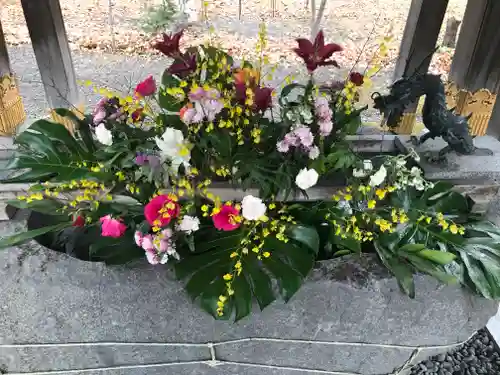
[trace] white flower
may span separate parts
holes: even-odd
[[[95,135],[98,141],[102,144],[109,146],[113,144],[112,135],[111,131],[110,131],[105,127],[104,123],[100,123],[95,129]]]
[[[363,161],[363,168],[361,169],[354,169],[353,172],[353,177],[360,178],[367,176],[373,169],[373,166],[371,160],[367,159],[366,159],[364,160]]]
[[[180,223],[178,225],[178,230],[185,232],[188,234],[190,234],[195,231],[199,230],[200,220],[196,217],[185,215],[182,219]]]
[[[156,137],[155,141],[161,152],[162,157],[170,160],[174,171],[177,171],[180,165],[183,164],[186,168],[189,167],[189,162],[191,157],[190,152],[187,146],[184,141],[183,133],[179,130],[172,128],[167,128],[161,138]]]
[[[422,178],[415,178],[413,181],[413,185],[416,189],[417,190],[421,191],[425,190],[425,186],[424,181]]]
[[[416,177],[421,175],[421,169],[415,166],[413,168],[412,166],[411,172],[410,170],[411,175]]]
[[[306,190],[312,187],[317,183],[319,176],[317,172],[313,169],[309,169],[305,168],[298,173],[296,177],[295,182],[298,187],[303,190]]]
[[[337,207],[338,208],[344,211],[344,213],[348,215],[352,215],[353,211],[351,206],[349,202],[344,200],[342,200],[338,202]]]
[[[250,220],[258,220],[266,215],[267,206],[263,203],[262,199],[255,197],[251,195],[248,195],[243,198],[241,203],[242,209],[242,215],[245,219]]]
[[[308,155],[311,160],[314,160],[318,158],[320,154],[320,151],[318,147],[317,146],[313,146],[309,151],[309,153]]]
[[[370,177],[370,181],[369,183],[372,187],[381,185],[384,181],[387,176],[387,171],[384,165],[382,165],[378,171]]]
[[[396,163],[397,167],[399,167],[400,168],[405,166],[407,161],[405,160],[407,159],[397,159]]]

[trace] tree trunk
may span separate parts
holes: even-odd
[[[315,38],[318,33],[320,29],[321,21],[323,17],[326,6],[326,1],[328,0],[321,0],[321,3],[316,17],[313,21],[311,28],[311,41]]]
[[[449,18],[451,19],[448,19],[445,33],[443,41],[443,46],[450,48],[455,48],[459,27],[461,23],[461,21],[453,17]]]

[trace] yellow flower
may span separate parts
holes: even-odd
[[[241,269],[242,265],[240,261],[239,261],[235,264],[234,268],[235,266],[235,269],[239,269],[237,270]]]
[[[387,193],[387,190],[383,189],[377,189],[375,193],[377,196],[379,200],[383,200],[385,197]]]
[[[238,254],[236,252],[232,252],[230,255],[230,258],[233,258],[237,256]]]
[[[225,274],[223,277],[223,278],[225,281],[229,281],[232,280],[233,276],[232,274]]]
[[[340,198],[341,199],[339,195],[335,195],[334,194],[333,199],[338,202],[339,200],[340,202]]]
[[[265,258],[269,258],[271,254],[268,252],[264,252],[263,255]]]
[[[345,202],[346,201],[350,201],[352,200],[352,196],[351,194],[348,194],[344,195]]]
[[[375,200],[372,200],[368,201],[368,208],[370,209],[374,209],[376,205],[376,201]]]
[[[450,225],[449,229],[451,233],[456,234],[458,233],[458,228],[456,224],[451,224],[453,225]]]

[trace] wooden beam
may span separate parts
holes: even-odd
[[[60,6],[59,0],[21,0],[26,21],[45,91],[48,103],[51,109],[63,107],[70,108],[81,103],[70,51]]]
[[[478,90],[484,88],[496,93],[500,90],[500,29],[498,22],[500,19],[500,1],[492,0],[474,0],[468,2],[450,72],[450,78],[461,89],[473,92]]]
[[[7,49],[6,44],[5,36],[2,28],[1,19],[0,22],[0,77],[4,76],[5,75],[11,74],[10,63]]]
[[[410,75],[417,71],[425,74],[428,70],[441,28],[448,3],[448,0],[412,0],[409,13],[406,24],[400,49],[400,53],[396,65],[394,78],[397,79],[405,75]]]

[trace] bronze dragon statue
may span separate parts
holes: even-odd
[[[432,158],[432,161],[440,162],[446,159],[446,154],[453,150],[460,155],[492,155],[491,150],[474,147],[473,138],[470,133],[468,121],[472,115],[466,117],[454,114],[455,108],[447,109],[444,85],[439,75],[417,73],[409,77],[404,77],[391,84],[389,95],[382,95],[378,93],[373,93],[374,108],[378,109],[387,121],[387,126],[392,129],[397,126],[407,107],[423,95],[426,95],[422,114],[424,124],[428,131],[419,138],[412,136],[412,141],[415,145],[419,145],[430,139],[441,137],[448,145],[438,152],[437,158]]]

